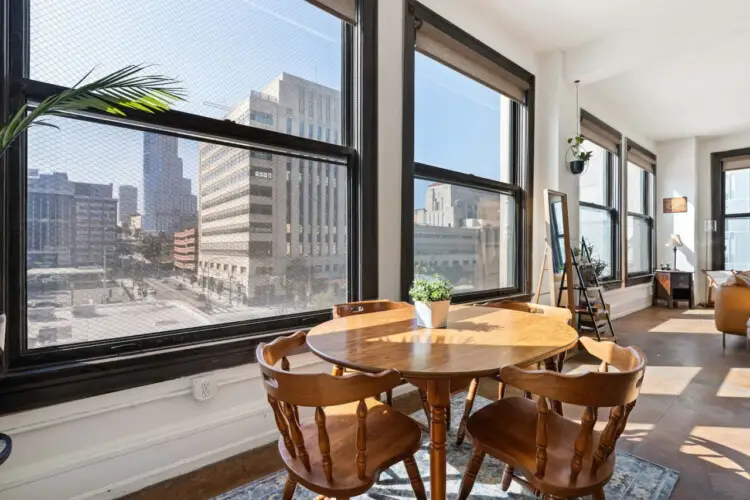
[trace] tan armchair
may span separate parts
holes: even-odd
[[[750,317],[750,272],[745,272],[734,275],[717,289],[714,297],[715,307],[715,324],[717,329],[722,332],[722,341],[724,348],[726,345],[726,334],[738,335],[747,337],[748,327],[748,321]],[[750,338],[747,347],[750,352]]]

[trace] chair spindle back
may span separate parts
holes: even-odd
[[[561,374],[549,371],[525,370],[514,367],[506,367],[501,370],[500,377],[505,383],[540,396],[537,405],[536,450],[536,477],[544,477],[547,461],[546,450],[548,443],[549,404],[547,400],[559,401],[584,407],[579,432],[575,440],[572,458],[570,464],[570,481],[574,484],[582,470],[589,450],[593,450],[589,458],[591,465],[590,469],[593,474],[609,459],[619,438],[624,430],[629,416],[635,406],[645,371],[646,357],[637,347],[622,347],[610,342],[597,342],[583,336],[580,340],[587,351],[602,361],[601,371],[578,374]],[[597,415],[599,407],[610,407],[609,417],[595,450],[592,448]],[[617,373],[607,370],[610,365],[618,369]]]
[[[382,299],[377,300],[372,300],[339,304],[333,306],[333,318],[337,318],[350,316],[405,308],[411,307],[410,303],[398,302]]]
[[[329,484],[334,481],[333,466],[329,436],[326,424],[327,417],[324,408],[359,401],[356,411],[357,426],[356,433],[356,464],[359,477],[365,478],[367,462],[367,429],[366,425],[368,409],[366,399],[399,385],[402,381],[399,373],[394,370],[385,371],[376,375],[356,373],[338,377],[323,373],[317,374],[292,373],[287,353],[305,345],[306,335],[300,331],[291,336],[278,338],[269,344],[260,344],[256,352],[269,402],[285,448],[291,457],[298,459],[309,472],[311,467],[299,416],[298,406],[315,408],[314,415],[317,431],[317,439],[324,474]],[[275,366],[280,363],[280,369]]]
[[[486,304],[482,304],[483,307],[489,307],[512,310],[534,314],[544,315],[560,322],[568,324],[572,321],[572,314],[568,308],[524,302],[504,301],[500,302],[491,302]]]

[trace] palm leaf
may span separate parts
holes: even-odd
[[[89,83],[84,83],[89,77],[93,70],[89,72],[71,88],[46,98],[29,113],[26,105],[22,106],[0,130],[0,158],[16,138],[31,126],[38,125],[59,128],[54,124],[39,120],[45,115],[64,116],[66,112],[88,109],[97,110],[120,116],[126,116],[129,109],[149,113],[168,111],[174,103],[185,100],[186,93],[177,80],[161,75],[144,75],[140,73],[150,66],[138,65],[130,65]]]

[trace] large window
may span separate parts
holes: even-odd
[[[373,200],[362,187],[370,175],[370,154],[350,138],[374,132],[362,113],[374,112],[374,95],[364,93],[374,65],[355,62],[355,53],[371,58],[375,5],[371,0],[314,0],[229,0],[217,5],[200,1],[22,0],[11,2],[4,59],[11,61],[10,108],[37,103],[95,68],[95,77],[130,64],[153,63],[146,71],[179,78],[189,97],[172,111],[150,115],[134,112],[123,118],[92,112],[53,117],[50,122],[60,128],[33,128],[5,157],[4,191],[16,193],[5,200],[4,212],[11,215],[3,249],[8,274],[2,277],[8,322],[10,366],[20,373],[1,395],[12,393],[2,411],[68,399],[199,371],[203,363],[213,368],[246,362],[261,334],[312,325],[329,317],[332,304],[375,294],[361,282],[361,255],[376,247],[354,232],[373,216]],[[24,371],[55,363],[41,384],[45,397],[24,396]],[[88,383],[82,392],[62,381],[106,376],[112,366],[112,382]],[[140,20],[112,30],[112,19],[127,19],[136,9]],[[78,363],[92,357],[101,360],[95,373]],[[123,372],[121,354],[135,355]],[[244,354],[223,355],[242,344]],[[129,378],[122,374],[138,368],[141,375]],[[305,122],[318,136],[306,135]],[[43,387],[67,385],[60,392]],[[179,353],[163,350],[187,346]],[[168,358],[169,370],[158,370]]]
[[[592,259],[604,262],[606,266],[599,277],[601,281],[611,281],[619,279],[619,245],[620,237],[619,224],[620,214],[619,154],[622,135],[584,110],[581,110],[581,133],[585,138],[583,149],[592,153],[587,169],[581,176],[579,181],[580,193],[580,215],[579,220],[582,243],[586,244]]]
[[[733,156],[727,156],[715,167],[720,178],[721,188],[713,191],[723,193],[723,200],[717,200],[714,211],[720,211],[715,216],[718,221],[719,234],[717,239],[720,244],[723,234],[723,252],[715,248],[714,263],[714,269],[745,270],[750,269],[750,154],[750,150],[742,150],[738,152],[729,152]]]
[[[627,262],[628,276],[632,278],[650,275],[654,268],[654,215],[655,211],[654,184],[655,156],[633,143],[628,143],[628,158],[626,174],[627,181]]]
[[[529,217],[524,187],[527,180],[526,141],[529,112],[527,108],[534,77],[474,40],[469,41],[457,29],[420,5],[414,3],[409,10],[417,28],[414,34],[416,50],[408,55],[407,74],[413,76],[405,91],[408,101],[405,106],[404,208],[404,235],[413,241],[403,246],[402,283],[404,295],[412,278],[438,275],[453,282],[456,300],[508,295],[524,291],[526,275],[524,223]],[[410,141],[413,133],[413,151]]]

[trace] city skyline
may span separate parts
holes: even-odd
[[[197,213],[197,197],[192,192],[192,181],[184,176],[183,161],[178,154],[178,141],[176,137],[150,132],[143,132],[143,163],[142,184],[144,188],[142,219],[142,231],[170,236],[176,232],[194,226]]]
[[[188,101],[178,105],[176,109],[220,119],[253,90],[262,91],[270,81],[285,72],[339,91],[341,87],[341,24],[339,20],[302,0],[280,2],[276,0],[221,0],[219,8],[208,8],[199,2],[189,9],[184,8],[184,2],[168,0],[140,5],[145,21],[112,37],[101,28],[111,16],[128,9],[129,1],[100,0],[94,8],[83,0],[31,0],[31,77],[69,86],[94,67],[94,77],[129,63],[154,64],[152,71],[177,78],[188,91]],[[467,171],[490,178],[498,178],[499,150],[489,150],[481,145],[495,143],[499,133],[499,94],[417,53],[416,84],[415,149],[417,159],[438,166]],[[53,144],[59,154],[54,163],[62,161],[68,165],[39,165],[42,171],[60,170],[95,183],[113,183],[116,191],[120,185],[135,185],[142,195],[146,191],[141,181],[135,182],[134,177],[141,164],[141,140],[134,134],[103,126],[90,127],[65,123],[71,130],[64,141],[45,130],[34,131],[46,144]],[[198,141],[178,139],[178,155],[183,161],[184,176],[192,180],[192,193],[197,195]],[[82,9],[84,3],[91,21],[82,26],[72,13]],[[88,44],[79,44],[70,32],[93,41]],[[149,24],[148,19],[171,19],[168,23]],[[188,26],[195,28],[186,41],[183,29]],[[72,53],[76,57],[60,58],[59,53]],[[205,63],[197,66],[189,53]],[[100,139],[94,143],[84,139],[93,135]],[[139,199],[139,213],[143,212],[143,195]],[[214,75],[221,75],[218,86],[213,80]],[[456,143],[467,147],[454,148]]]

